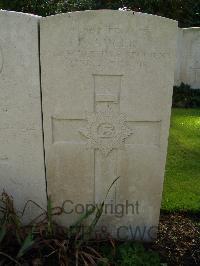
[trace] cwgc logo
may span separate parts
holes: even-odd
[[[91,148],[100,150],[105,157],[114,149],[123,148],[124,140],[134,132],[125,125],[125,117],[123,114],[119,114],[109,111],[107,112],[99,112],[88,115],[88,124],[86,128],[80,129],[80,133],[88,139],[88,146]]]

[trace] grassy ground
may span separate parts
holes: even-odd
[[[168,211],[183,211],[200,212],[200,109],[173,109],[172,113],[170,134],[169,141],[168,156],[167,161],[163,196],[162,209]]]

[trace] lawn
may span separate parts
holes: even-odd
[[[181,211],[200,212],[200,109],[172,109],[171,124],[168,151],[164,187],[162,206],[162,210],[169,211]]]

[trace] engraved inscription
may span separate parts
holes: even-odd
[[[192,73],[191,78],[191,83],[198,84],[200,81],[200,68],[191,68]]]
[[[115,34],[114,32],[115,38],[112,37],[108,28],[103,28],[96,30],[96,28],[92,28],[86,32],[85,30],[81,32],[80,30],[79,33],[76,37],[77,48],[84,49],[90,48],[94,47],[99,50],[101,46],[103,50],[122,49],[137,49],[139,46],[137,38],[132,37],[127,34],[127,38],[123,38],[120,33],[120,29],[115,29]],[[95,38],[95,43],[92,44],[92,47],[91,44],[90,39],[93,39],[91,38]],[[68,41],[71,42],[71,40]]]
[[[198,83],[200,82],[200,68],[198,68],[197,70],[196,68],[195,78],[195,82]]]

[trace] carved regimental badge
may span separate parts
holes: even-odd
[[[91,148],[100,150],[105,157],[114,149],[122,148],[124,144],[124,140],[134,132],[125,125],[125,116],[122,114],[118,114],[111,112],[98,112],[88,115],[87,119],[89,124],[85,127],[87,128],[80,129],[80,133],[88,139],[88,146]]]

